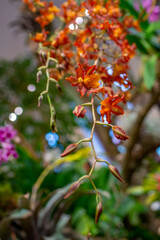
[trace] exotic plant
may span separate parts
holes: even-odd
[[[93,142],[93,136],[96,125],[106,126],[112,129],[116,139],[125,140],[129,138],[121,127],[112,125],[112,115],[124,115],[123,107],[127,102],[130,97],[130,91],[133,87],[128,77],[129,61],[135,54],[135,44],[130,45],[126,37],[131,29],[140,30],[139,23],[134,17],[127,14],[120,9],[118,0],[98,0],[90,0],[78,3],[73,0],[69,0],[61,5],[60,9],[55,6],[52,2],[48,3],[40,0],[23,0],[27,4],[30,10],[35,16],[35,20],[40,26],[41,31],[37,32],[32,35],[31,39],[38,44],[37,50],[40,62],[40,66],[37,73],[37,82],[39,82],[42,74],[46,74],[46,85],[45,90],[41,92],[38,101],[38,106],[40,106],[45,96],[47,96],[51,114],[50,123],[53,132],[58,131],[56,123],[56,112],[49,95],[49,86],[52,81],[60,91],[60,80],[62,79],[68,82],[75,87],[82,97],[89,100],[81,105],[76,106],[73,112],[77,117],[84,118],[86,113],[85,106],[91,107],[93,122],[90,138],[82,139],[75,143],[70,144],[60,156],[65,157],[77,149],[82,142],[90,142],[94,160],[93,164],[88,174],[83,176],[78,180],[72,184],[65,196],[67,198],[78,189],[84,179],[89,179],[96,193],[97,205],[95,220],[96,224],[102,211],[102,204],[101,197],[92,179],[92,174],[97,162],[105,162],[109,167],[110,172],[120,181],[124,182],[117,168],[105,160],[98,157]],[[100,119],[96,119],[95,108],[95,102],[101,105],[100,111],[101,115]],[[49,27],[52,23],[58,26],[54,32],[48,31]]]

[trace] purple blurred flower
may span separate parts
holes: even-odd
[[[16,135],[17,135],[17,131],[14,129],[12,125],[6,125],[8,126],[0,127],[0,158],[0,165],[3,162],[7,162],[11,157],[14,158],[18,158],[18,155],[15,149],[15,147],[11,142],[12,138],[13,140]]]
[[[153,11],[149,17],[149,21],[152,22],[159,21],[160,19],[160,6],[155,6],[153,10]]]
[[[17,131],[14,129],[12,125],[6,125],[8,126],[0,127],[0,141],[3,142],[7,142],[11,140],[17,135]]]
[[[150,15],[149,14],[148,20],[151,22],[159,21],[160,19],[160,6],[156,5],[153,9]],[[150,13],[150,11],[152,7],[152,0],[142,0],[141,3],[142,1],[142,5],[144,9],[145,9],[147,13]],[[139,8],[138,3],[135,3],[135,8],[138,12]]]
[[[150,9],[152,2],[152,0],[142,0],[142,6],[146,9]]]

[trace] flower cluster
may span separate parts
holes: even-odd
[[[93,145],[93,135],[96,124],[105,125],[112,128],[115,137],[121,140],[126,140],[129,138],[123,129],[118,126],[111,125],[112,119],[112,114],[116,115],[120,115],[124,114],[123,105],[126,103],[130,96],[129,90],[133,87],[128,77],[129,61],[135,54],[135,44],[130,45],[126,37],[131,28],[140,31],[139,22],[131,16],[123,14],[119,6],[119,0],[91,0],[83,1],[78,5],[75,0],[69,0],[63,3],[59,9],[51,2],[47,4],[45,1],[35,0],[23,0],[28,6],[31,11],[36,13],[35,21],[39,23],[41,31],[34,34],[31,38],[35,42],[39,43],[38,50],[41,65],[38,70],[37,78],[38,83],[43,70],[47,77],[46,89],[40,94],[39,101],[39,106],[43,99],[43,95],[47,94],[51,112],[51,121],[52,128],[55,132],[55,113],[49,97],[49,85],[52,80],[59,87],[59,80],[64,79],[68,82],[80,92],[81,97],[87,96],[91,100],[87,103],[76,106],[73,112],[76,116],[84,118],[86,111],[85,106],[92,106],[93,125],[90,138],[80,140],[79,142],[69,145],[62,154],[61,158],[76,150],[81,142],[90,142],[95,160],[89,174],[83,177],[71,187],[67,196],[71,195],[80,185],[80,181],[85,178],[88,178],[95,189],[98,201],[98,205],[96,215],[96,223],[102,210],[101,198],[91,178],[92,173],[97,162],[106,162],[109,166],[110,171],[119,181],[124,182],[120,175],[118,169],[102,159],[98,158]],[[53,22],[57,17],[61,22],[60,27],[54,32],[49,32],[47,26]],[[95,109],[95,100],[98,100],[101,107],[100,111],[101,115],[100,121],[96,120]]]
[[[18,155],[15,149],[15,147],[11,142],[15,137],[17,135],[17,131],[14,129],[12,125],[7,125],[3,127],[0,127],[0,158],[0,164],[4,162],[6,162],[11,158],[18,158]]]
[[[78,66],[76,70],[76,76],[67,77],[66,80],[70,82],[72,86],[76,86],[82,97],[87,93],[88,97],[91,94],[97,93],[102,94],[105,98],[101,103],[101,109],[102,121],[106,115],[109,124],[111,121],[111,114],[119,115],[124,113],[121,107],[116,104],[123,101],[123,91],[120,91],[122,85],[126,88],[132,88],[132,85],[128,78],[127,69],[128,71],[128,63],[135,53],[135,44],[130,45],[127,41],[126,36],[130,28],[134,28],[139,31],[139,26],[138,21],[131,16],[123,16],[119,7],[119,0],[108,0],[106,3],[102,0],[98,1],[90,0],[82,2],[79,6],[75,0],[69,0],[61,5],[61,9],[58,9],[51,1],[48,5],[45,1],[35,0],[24,0],[24,1],[32,11],[38,13],[35,19],[40,25],[42,31],[35,34],[31,39],[34,41],[39,43],[39,53],[42,66],[46,63],[48,58],[57,60],[58,62],[54,68],[48,70],[48,77],[57,81],[64,78],[64,74],[70,74],[75,72],[74,66],[76,61]],[[53,34],[48,32],[45,28],[48,25],[55,19],[57,17],[64,23],[63,28],[54,32]],[[118,83],[120,87],[116,94],[112,90],[113,83]],[[112,72],[112,75],[108,70],[109,68]],[[106,92],[106,87],[108,88]]]

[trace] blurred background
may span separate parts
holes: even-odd
[[[96,149],[100,157],[109,161],[118,167],[127,184],[123,185],[116,180],[110,173],[106,165],[98,164],[94,174],[93,179],[102,196],[103,212],[97,225],[94,222],[95,211],[96,207],[95,194],[89,182],[85,182],[73,196],[65,200],[63,198],[70,184],[89,172],[92,161],[89,145],[85,144],[68,159],[56,161],[67,145],[77,141],[83,137],[90,136],[92,118],[88,108],[86,119],[77,119],[72,112],[77,104],[81,104],[82,100],[74,89],[66,84],[61,84],[63,96],[54,85],[50,87],[51,99],[55,106],[58,130],[57,134],[52,132],[49,125],[50,113],[49,106],[45,98],[40,108],[37,107],[38,97],[44,87],[45,75],[37,85],[36,76],[38,61],[37,56],[32,53],[37,46],[29,41],[29,33],[37,30],[31,15],[19,0],[1,0],[0,15],[1,32],[0,37],[0,100],[1,104],[0,111],[0,133],[1,149],[9,147],[3,143],[2,134],[7,134],[7,144],[12,141],[9,157],[4,156],[0,150],[0,239],[5,240],[30,239],[43,240],[92,240],[124,240],[128,239],[135,240],[160,239],[160,58],[160,4],[158,0],[149,18],[143,22],[140,33],[133,32],[127,36],[130,43],[136,43],[138,52],[130,64],[129,77],[135,87],[132,91],[123,116],[114,118],[113,123],[124,128],[131,139],[126,142],[122,142],[114,137],[112,130],[98,126],[94,138]],[[137,1],[138,6],[131,0],[122,0],[120,6],[123,11],[127,11],[137,18],[141,9],[148,11],[148,4],[151,8],[152,0]],[[32,212],[30,208],[30,197],[34,198],[35,208]],[[60,6],[64,1],[56,0],[55,5]],[[97,102],[97,119],[100,113],[100,107]],[[14,128],[8,129],[4,127],[11,124]],[[127,93],[127,89],[123,86],[119,86]]]

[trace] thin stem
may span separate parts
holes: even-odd
[[[57,80],[53,78],[49,78],[49,81],[51,81],[55,83],[57,83]]]
[[[45,65],[47,79],[46,88],[43,92],[41,92],[40,96],[41,94],[41,96],[48,93],[49,89],[49,84],[50,78],[49,80],[50,76],[49,78],[48,64],[48,58],[47,60],[46,67]]]
[[[97,94],[94,95],[101,101],[103,101],[103,99]]]
[[[46,65],[44,66],[45,65],[41,66],[38,68],[38,72],[39,70],[43,70],[44,68],[44,70],[48,67]]]
[[[57,63],[58,63],[57,59],[50,57],[49,56],[49,60],[54,62]]]
[[[93,95],[91,100],[92,104],[92,109],[93,123],[91,134],[91,138],[90,136],[91,140],[91,145],[92,149],[95,159],[97,158],[96,152],[93,144],[93,135],[95,128],[96,119],[94,105],[94,95]]]
[[[80,182],[81,181],[84,179],[88,179],[90,177],[87,175],[82,176],[81,179],[80,177],[78,181]]]
[[[43,90],[45,91],[41,92],[40,96],[41,96],[48,93],[48,91],[47,90]]]
[[[97,161],[95,160],[89,173],[89,178],[91,176],[95,167]]]
[[[46,89],[47,93],[49,89],[49,83],[50,79],[49,76],[49,72],[47,68],[46,71],[47,81],[46,85]]]
[[[52,116],[53,113],[52,112],[52,105],[51,100],[49,96],[49,94],[47,94],[48,102],[49,102],[50,112],[51,118]]]
[[[101,202],[101,198],[99,193],[91,177],[89,177],[91,183],[96,192],[96,193],[100,200]]]
[[[95,159],[97,159],[97,157],[95,149],[93,143],[93,141],[91,141],[91,145],[93,154]]]
[[[91,106],[92,104],[93,103],[90,102],[82,104],[82,106]]]
[[[83,142],[91,142],[91,138],[84,138],[86,139],[81,139],[81,140],[76,143],[79,144]]]
[[[111,124],[106,123],[98,121],[95,122],[95,123],[100,125],[104,125],[112,127],[114,126]]]
[[[95,114],[94,103],[94,93],[91,100],[92,106],[92,110],[93,120],[93,124],[96,120]]]
[[[110,165],[106,160],[99,158],[98,157],[96,161],[99,162],[103,162],[107,164],[109,166]]]

